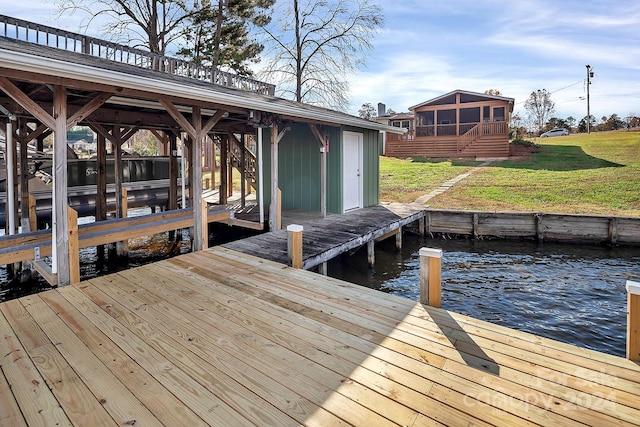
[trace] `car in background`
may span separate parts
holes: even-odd
[[[555,128],[540,135],[541,138],[557,136],[564,136],[569,135],[569,131],[565,128]]]

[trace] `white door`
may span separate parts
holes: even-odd
[[[355,209],[361,208],[363,204],[362,198],[363,192],[362,167],[363,147],[363,136],[361,133],[347,132],[343,132],[343,212]]]

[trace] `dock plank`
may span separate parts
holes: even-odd
[[[20,425],[49,425],[52,418],[62,425],[112,424],[161,425],[284,425],[333,426],[387,425],[391,426],[494,425],[517,426],[608,425],[638,425],[640,418],[640,366],[627,360],[549,340],[348,283],[221,247],[180,256],[0,304],[0,329],[3,333],[0,390],[0,421]],[[64,388],[45,386],[56,378],[64,378]],[[98,414],[82,414],[80,408],[99,408]],[[70,398],[83,391],[79,399]]]
[[[20,316],[25,315],[24,310],[20,310],[19,302],[4,302],[0,308],[2,315],[0,319],[0,329],[3,333],[3,338],[0,342],[0,354],[2,358],[1,366],[3,374],[11,389],[13,397],[19,406],[27,424],[31,426],[46,426],[50,425],[71,426],[71,422],[65,413],[37,367],[30,358],[21,343],[23,336],[28,342],[31,332],[20,333],[20,338],[17,337],[18,332],[14,331],[9,322],[19,321]]]

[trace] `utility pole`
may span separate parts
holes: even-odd
[[[589,93],[591,81],[590,79],[593,77],[593,72],[590,65],[586,65],[587,73],[587,84],[586,88],[587,96],[586,95],[587,103],[587,133],[590,134],[590,91]]]

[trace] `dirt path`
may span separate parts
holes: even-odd
[[[468,177],[474,173],[478,170],[491,164],[494,160],[488,160],[473,168],[467,172],[459,175],[443,183],[441,186],[427,194],[420,197],[415,200],[414,203],[425,204],[429,200],[434,197],[445,192],[462,180]]]

